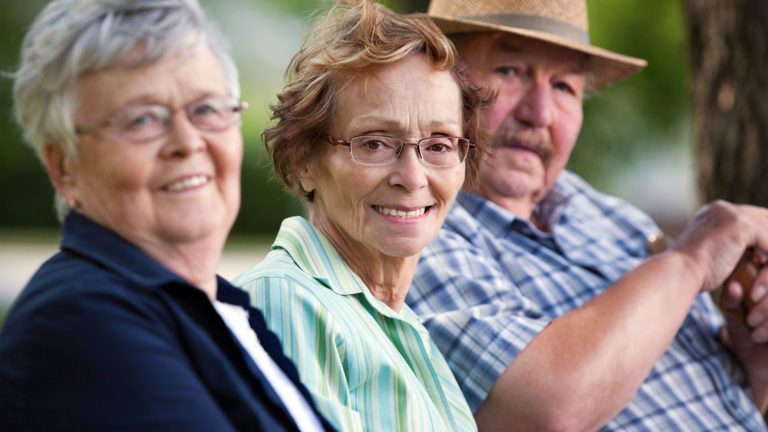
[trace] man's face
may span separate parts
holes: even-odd
[[[585,55],[547,43],[500,33],[483,33],[470,36],[459,43],[459,52],[468,66],[470,77],[475,84],[496,91],[498,95],[495,104],[483,113],[482,126],[491,139],[491,153],[481,165],[476,190],[481,195],[525,218],[530,217],[530,210],[554,183],[566,164],[577,139],[583,120],[582,102],[586,80],[586,59]]]

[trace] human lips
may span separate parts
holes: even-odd
[[[208,175],[193,175],[191,176],[186,176],[182,178],[176,180],[162,187],[162,189],[169,192],[176,192],[199,187],[208,183],[212,180]]]
[[[541,158],[543,153],[538,149],[534,148],[530,146],[522,145],[517,142],[508,142],[503,145],[504,149],[505,148],[524,151],[535,154]]]
[[[409,219],[417,218],[425,214],[426,212],[431,206],[423,207],[415,209],[410,210],[406,210],[391,208],[377,205],[373,208],[378,212],[387,216],[392,216],[400,218]]]

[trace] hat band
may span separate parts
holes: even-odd
[[[590,38],[588,33],[580,28],[564,21],[552,18],[537,15],[506,13],[502,14],[489,14],[469,15],[458,17],[458,18],[486,23],[490,24],[548,33],[570,39],[581,43],[590,44]]]

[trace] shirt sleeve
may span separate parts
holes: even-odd
[[[242,288],[249,293],[253,306],[262,311],[270,330],[276,334],[281,342],[285,355],[294,362],[304,385],[309,391],[319,412],[338,430],[351,431],[363,431],[361,413],[353,407],[351,402],[349,378],[347,373],[344,338],[338,324],[311,291],[293,279],[281,277],[260,277],[242,283]]]
[[[458,234],[444,228],[422,254],[407,300],[408,304],[425,319],[425,325],[445,357],[473,411],[477,410],[496,380],[512,361],[550,321],[537,305],[524,295],[501,268],[502,264],[493,257],[491,249],[479,247]]]
[[[234,429],[191,366],[174,332],[171,320],[159,304],[153,307],[106,290],[97,292],[78,286],[65,287],[69,294],[44,301],[44,307],[35,307],[35,300],[23,304],[23,320],[9,317],[0,346],[0,384],[3,388],[1,430],[147,430],[227,431]],[[86,284],[104,284],[103,280],[89,279]]]

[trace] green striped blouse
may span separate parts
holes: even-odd
[[[447,364],[419,319],[406,304],[399,314],[374,297],[323,235],[304,218],[292,217],[283,222],[271,251],[261,263],[238,277],[235,282],[249,293],[253,304],[265,314],[269,328],[280,337],[286,355],[294,361],[303,382],[313,395],[317,407],[335,427],[344,431],[473,431],[477,429],[471,412]]]

